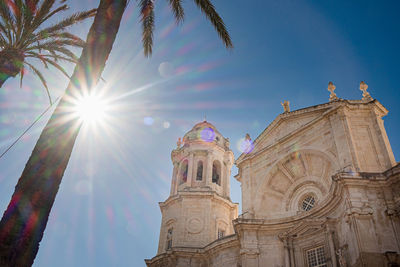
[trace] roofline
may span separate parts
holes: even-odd
[[[388,112],[388,111],[378,100],[374,99],[370,101],[366,102],[362,100],[353,100],[339,99],[336,100],[299,109],[289,112],[279,114],[257,137],[253,142],[255,148],[259,142],[261,137],[278,123],[278,121],[283,120],[298,114],[303,111],[303,112],[312,111],[325,108],[329,108],[331,106],[339,106],[345,104],[354,105],[365,104],[369,104],[374,103],[380,110],[384,117]],[[243,152],[235,161],[236,166],[242,162],[250,153]]]

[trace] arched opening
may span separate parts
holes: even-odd
[[[179,181],[180,180],[179,184],[181,184],[186,183],[187,179],[188,171],[188,160],[184,160],[181,164],[180,177]]]
[[[214,161],[213,163],[212,174],[212,183],[217,183],[215,184],[221,185],[221,165],[218,161]]]
[[[203,162],[201,161],[199,161],[197,167],[196,179],[197,181],[201,181],[203,176]]]

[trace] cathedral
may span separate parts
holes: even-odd
[[[361,100],[347,100],[338,98],[334,92],[335,86],[330,82],[327,90],[331,92],[329,102],[290,112],[289,102],[283,102],[284,112],[276,117],[254,141],[246,134],[244,152],[235,160],[228,140],[212,124],[206,121],[197,124],[179,140],[171,155],[173,166],[170,195],[165,201],[159,203],[162,216],[157,256],[145,261],[148,267],[264,267],[363,267],[400,266],[400,164],[396,163],[382,119],[389,111],[377,100],[372,98],[367,91],[368,86],[362,81],[359,88],[363,92]],[[230,196],[231,167],[235,163],[239,171],[234,177],[241,183],[242,211],[238,216],[238,204],[231,201]]]

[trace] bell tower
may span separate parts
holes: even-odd
[[[197,124],[177,142],[177,148],[172,151],[171,156],[174,168],[172,177],[170,195],[166,201],[159,203],[162,214],[162,218],[158,250],[158,255],[178,247],[202,247],[217,239],[234,233],[232,222],[238,216],[238,204],[230,201],[230,174],[234,159],[233,153],[229,147],[229,140],[223,137],[214,126],[206,121]]]

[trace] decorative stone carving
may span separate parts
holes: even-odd
[[[329,81],[327,90],[331,92],[330,93],[329,101],[333,101],[338,100],[338,98],[336,94],[335,95],[334,91],[336,88],[336,87],[331,81],[330,83]]]
[[[368,218],[368,217],[373,215],[374,211],[373,210],[370,206],[366,205],[365,205],[361,207],[351,207],[346,210],[346,217],[347,215],[346,221],[347,223],[351,223],[350,217],[352,216],[356,216],[358,218]]]
[[[368,85],[363,81],[361,81],[360,84],[360,89],[363,93],[362,96],[363,96],[362,100],[365,101],[371,101],[372,99],[372,98],[368,92],[367,93]]]
[[[176,145],[177,143],[177,148],[180,148],[182,144],[183,143],[181,138],[179,137],[177,142]]]
[[[388,203],[387,208],[385,212],[387,216],[392,217],[390,216],[396,217],[400,217],[400,206],[398,205],[396,205],[392,203]]]
[[[336,250],[336,254],[338,257],[338,262],[340,267],[347,267],[347,265],[345,257],[345,250],[344,248],[340,248]]]
[[[285,100],[284,100],[283,104],[281,101],[281,104],[284,109],[284,113],[289,113],[290,111],[290,105],[289,107],[290,102]]]
[[[195,234],[199,233],[203,230],[204,224],[202,219],[197,217],[191,217],[187,222],[187,229],[189,233]]]

